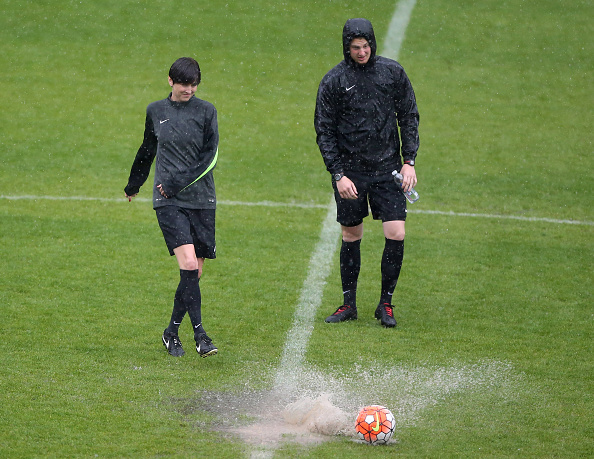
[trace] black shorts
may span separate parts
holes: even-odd
[[[364,218],[369,215],[369,208],[371,208],[373,219],[384,222],[397,220],[405,221],[407,213],[406,200],[400,188],[393,179],[391,172],[377,176],[349,171],[344,174],[357,186],[358,198],[353,200],[349,199],[342,199],[339,194],[334,179],[332,183],[337,207],[337,220],[342,226],[351,227],[361,224]]]
[[[216,258],[215,227],[215,209],[188,209],[175,206],[163,206],[155,209],[158,222],[163,234],[170,255],[174,255],[174,249],[185,244],[193,244],[197,258],[205,258],[212,259]]]

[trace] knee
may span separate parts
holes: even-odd
[[[197,271],[198,275],[197,274],[198,279],[200,279],[202,274],[202,267],[198,265],[200,264],[189,262],[191,263],[186,264],[184,269],[188,271]]]
[[[403,241],[405,238],[405,229],[403,228],[395,228],[385,232],[384,236],[388,239]]]
[[[384,222],[383,227],[384,234],[385,238],[394,240],[403,241],[405,237],[405,225],[404,221],[392,221],[388,222]]]
[[[199,273],[198,276],[199,278],[201,274],[201,270],[198,263],[196,259],[191,259],[191,258],[183,261],[181,269],[187,270],[190,271],[196,271],[196,269]]]
[[[362,224],[352,227],[342,226],[342,237],[343,241],[348,242],[354,242],[362,239],[363,233],[363,225]]]

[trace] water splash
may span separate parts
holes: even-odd
[[[282,375],[277,374],[277,387],[268,391],[249,391],[238,394],[202,392],[197,402],[198,408],[219,412],[218,427],[238,436],[248,444],[264,448],[256,451],[258,457],[263,457],[284,442],[294,442],[306,445],[330,440],[339,436],[355,439],[354,423],[358,412],[363,406],[374,404],[384,405],[390,409],[396,418],[395,442],[399,430],[415,425],[421,418],[424,411],[445,402],[455,395],[475,393],[492,393],[494,389],[500,390],[503,397],[513,394],[515,383],[519,380],[510,363],[492,360],[484,360],[473,364],[452,364],[447,366],[425,365],[410,367],[388,366],[382,362],[371,362],[364,368],[359,366],[342,373],[334,371],[326,373],[314,368],[300,367],[298,376],[286,375],[292,385],[284,385]]]

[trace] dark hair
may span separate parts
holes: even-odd
[[[169,71],[169,76],[175,84],[199,84],[201,80],[201,71],[198,62],[192,58],[187,57],[183,57],[176,60],[172,65]]]

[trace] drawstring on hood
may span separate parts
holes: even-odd
[[[372,64],[375,60],[377,46],[373,28],[371,23],[369,20],[362,18],[354,18],[346,21],[343,30],[343,52],[345,60],[349,65],[359,65],[350,57],[350,45],[353,39],[358,38],[363,38],[367,40],[371,49],[371,55],[367,65]]]

